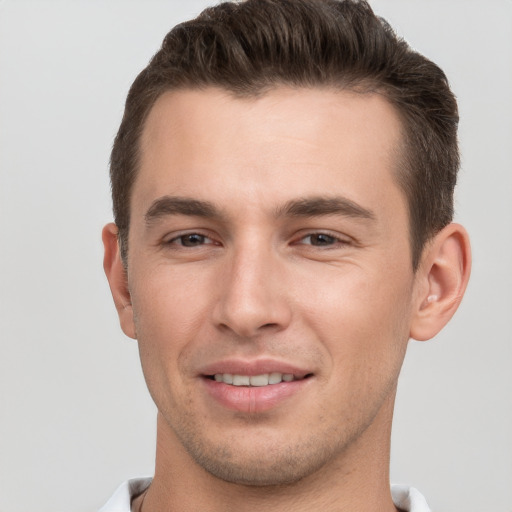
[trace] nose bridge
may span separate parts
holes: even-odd
[[[264,327],[269,328],[282,329],[286,327],[291,316],[285,295],[283,280],[284,276],[280,268],[279,256],[268,240],[264,241],[261,236],[246,237],[234,246],[222,279],[220,300],[218,304],[216,321],[221,325],[227,327],[241,336],[250,337],[259,334]]]

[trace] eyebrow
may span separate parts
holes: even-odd
[[[317,196],[290,201],[277,210],[277,216],[304,217],[310,217],[334,215],[338,215],[369,220],[375,220],[376,217],[374,212],[347,198],[339,196],[331,197]]]
[[[180,215],[193,216],[207,218],[217,218],[219,219],[224,217],[218,209],[210,202],[183,197],[173,196],[164,196],[154,201],[145,214],[145,220],[148,225],[152,224],[161,217],[172,215]]]
[[[369,220],[375,220],[375,215],[373,211],[363,207],[350,199],[339,196],[332,197],[314,196],[289,201],[275,210],[275,217],[304,217],[304,218],[321,216],[336,215]],[[145,215],[146,224],[150,225],[162,217],[174,215],[183,215],[222,220],[227,217],[212,202],[184,197],[174,196],[163,196],[152,203]]]

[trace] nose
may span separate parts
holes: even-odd
[[[219,299],[214,308],[214,322],[218,328],[231,331],[241,338],[253,338],[265,332],[273,331],[277,332],[287,328],[292,316],[291,305],[288,299],[284,276],[285,272],[279,257],[268,247],[247,247],[234,252],[231,258],[226,262],[226,266],[219,278]]]

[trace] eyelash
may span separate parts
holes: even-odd
[[[320,232],[307,233],[299,239],[299,242],[309,238],[318,237],[316,238],[324,237],[328,239],[328,243],[316,245],[312,243],[306,244],[302,245],[309,245],[312,247],[321,247],[329,249],[337,248],[340,246],[348,245],[350,242],[335,235],[327,232]]]
[[[331,233],[320,231],[315,231],[303,235],[294,242],[293,245],[304,245],[314,247],[320,247],[326,249],[331,249],[350,244],[350,240],[343,239]],[[196,231],[177,235],[169,240],[164,241],[164,246],[170,246],[177,245],[184,248],[197,248],[206,245],[220,245],[220,243],[216,242],[209,236],[200,232],[194,232]],[[192,237],[197,237],[201,239],[198,244],[186,245],[183,240]],[[315,245],[312,241],[312,237],[317,237],[317,241],[323,237],[326,243]],[[310,243],[303,243],[305,239],[310,239]],[[208,241],[211,243],[204,243]]]
[[[188,248],[193,248],[200,247],[207,244],[204,243],[204,239],[209,240],[215,245],[220,245],[214,241],[208,236],[202,233],[198,232],[189,232],[176,236],[169,240],[164,241],[164,245],[168,246],[177,245],[181,247]],[[187,246],[183,243],[184,239],[194,237],[194,236],[203,239],[202,243]],[[181,240],[182,244],[177,242]]]

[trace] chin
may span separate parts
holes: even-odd
[[[224,481],[235,484],[256,487],[283,486],[292,485],[315,472],[322,467],[325,461],[305,460],[295,454],[288,456],[281,454],[276,458],[267,461],[264,457],[247,457],[239,456],[221,459],[209,457],[205,454],[196,454],[195,461],[204,469],[213,476]]]
[[[251,439],[243,436],[241,431],[241,439],[233,439],[233,435],[224,442],[214,442],[210,439],[186,438],[181,440],[183,446],[196,464],[213,476],[227,482],[240,485],[259,487],[292,485],[313,474],[333,461],[339,452],[332,442],[327,445],[319,442],[312,436],[308,439],[300,438],[292,439],[288,438],[267,436],[262,432],[260,436]]]

